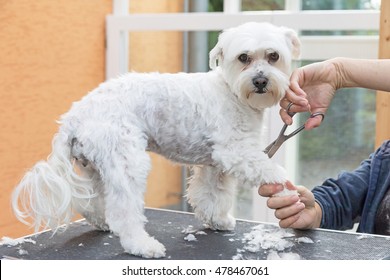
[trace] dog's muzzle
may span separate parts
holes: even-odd
[[[253,85],[256,87],[256,93],[262,94],[266,92],[267,90],[266,88],[268,84],[268,78],[264,77],[266,76],[261,75],[254,78],[252,80]]]

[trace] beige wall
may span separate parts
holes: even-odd
[[[105,16],[111,12],[113,2],[109,0],[41,0],[37,1],[25,0],[0,0],[0,165],[0,236],[10,236],[15,237],[32,232],[15,219],[10,208],[10,193],[26,170],[39,160],[47,157],[51,150],[51,140],[58,127],[55,121],[70,108],[72,102],[79,99],[104,80],[105,66]],[[180,62],[172,60],[171,51],[181,52],[180,34],[166,36],[160,34],[156,39],[161,49],[157,55],[150,46],[152,37],[131,39],[131,53],[141,53],[144,49],[148,55],[130,56],[132,68],[141,71],[155,70],[172,72],[180,68]],[[163,159],[153,156],[153,171],[150,177],[148,188],[153,192],[148,191],[147,200],[149,206],[158,206],[178,202],[169,195],[180,189],[180,170],[166,163]],[[143,0],[131,0],[131,12],[146,11],[156,12],[161,11],[176,11],[181,8],[182,1],[168,0],[147,1]],[[152,189],[164,181],[163,191]],[[164,43],[169,43],[170,52],[164,51]],[[164,58],[166,53],[170,53],[169,59]],[[179,43],[179,49],[174,48]]]

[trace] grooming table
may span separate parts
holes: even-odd
[[[165,245],[167,251],[165,259],[176,260],[220,260],[243,259],[259,259],[264,260],[271,257],[289,258],[313,260],[367,260],[390,259],[390,237],[318,229],[305,231],[301,230],[281,229],[275,224],[262,223],[238,220],[234,231],[213,231],[204,227],[191,213],[152,209],[145,209],[146,215],[149,221],[146,225],[147,232]],[[46,231],[15,240],[20,243],[11,245],[6,243],[0,246],[0,258],[55,260],[64,259],[80,260],[87,259],[120,260],[141,259],[123,252],[118,237],[109,232],[97,231],[82,219],[71,224],[65,232],[58,233],[53,236],[51,231]],[[258,238],[263,238],[262,243],[256,243]]]

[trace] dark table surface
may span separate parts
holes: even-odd
[[[147,231],[166,246],[166,259],[197,260],[268,259],[344,260],[369,260],[390,259],[390,237],[318,229],[305,231],[280,228],[274,224],[238,220],[234,231],[213,231],[206,228],[190,213],[151,209],[146,209],[146,215],[149,221],[146,225]],[[109,232],[104,232],[96,230],[83,220],[71,224],[66,231],[53,235],[51,231],[42,232],[16,240],[18,244],[11,244],[3,238],[3,243],[0,247],[0,258],[55,260],[64,259],[80,260],[84,259],[123,260],[140,258],[125,253],[119,242],[118,237]]]

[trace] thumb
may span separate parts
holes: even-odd
[[[312,129],[320,126],[324,119],[325,114],[321,112],[314,112],[309,118],[306,122],[305,124],[305,128],[306,130],[310,130]]]
[[[285,187],[289,190],[294,190],[292,191],[297,190],[299,189],[293,184],[292,183],[292,182],[287,180],[285,184]]]

